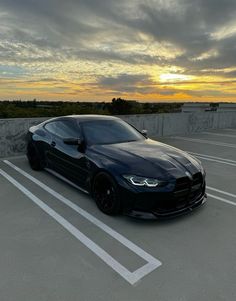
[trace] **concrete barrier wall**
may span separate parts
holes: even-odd
[[[161,136],[182,135],[188,135],[192,133],[197,133],[209,129],[236,128],[236,111],[234,112],[205,112],[183,113],[175,113],[143,115],[125,115],[120,117],[126,121],[132,124],[139,129],[146,129],[150,136],[156,136],[163,137]]]
[[[145,128],[150,136],[161,137],[163,136],[186,135],[199,132],[210,129],[232,128],[236,128],[236,112],[205,112],[183,113],[155,114],[133,115],[124,115],[119,117],[141,130]],[[28,118],[24,119],[20,118],[18,119],[0,119],[0,157],[6,157],[24,154],[26,149],[25,136],[29,127],[37,124],[49,118]]]
[[[18,118],[14,119],[0,119],[0,157],[4,157],[13,156],[25,153],[26,148],[26,144],[25,137],[28,130],[30,126],[36,125],[45,120],[45,118]]]

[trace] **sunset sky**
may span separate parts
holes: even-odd
[[[0,100],[9,99],[65,100],[84,101],[109,101],[114,97],[144,101],[236,101],[236,0],[90,0],[0,0]]]

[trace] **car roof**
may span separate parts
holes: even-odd
[[[112,116],[106,115],[102,115],[88,114],[86,115],[69,115],[57,117],[52,118],[45,121],[41,124],[49,123],[48,122],[70,119],[75,120],[78,122],[90,121],[95,120],[116,120],[120,118]]]
[[[65,117],[67,118],[71,118],[79,121],[83,121],[98,120],[113,120],[118,119],[117,117],[106,115],[98,115],[92,114],[89,114],[85,115],[72,115],[64,116],[65,119]]]
[[[48,119],[37,125],[33,126],[31,126],[29,130],[32,132],[39,128],[43,127],[48,123],[55,121],[66,120],[74,120],[79,123],[81,122],[90,121],[95,120],[93,121],[100,120],[119,120],[120,118],[112,116],[106,115],[102,115],[88,114],[86,115],[69,115],[57,117],[52,118]]]
[[[120,119],[117,117],[106,115],[98,115],[88,114],[86,115],[69,115],[57,117],[52,118],[47,120],[46,122],[54,121],[59,120],[72,119],[77,121],[81,121],[98,120],[111,120]]]

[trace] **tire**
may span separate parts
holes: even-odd
[[[43,169],[43,165],[40,157],[39,152],[35,146],[31,143],[29,143],[27,147],[27,156],[30,167],[34,170],[41,170]]]
[[[121,204],[118,193],[117,185],[113,179],[108,174],[104,172],[101,172],[95,176],[92,187],[92,194],[95,201],[99,209],[104,213],[108,215],[116,215],[120,213],[121,211]]]

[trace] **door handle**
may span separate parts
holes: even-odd
[[[56,142],[54,141],[52,141],[51,144],[52,147],[55,147],[56,146]]]

